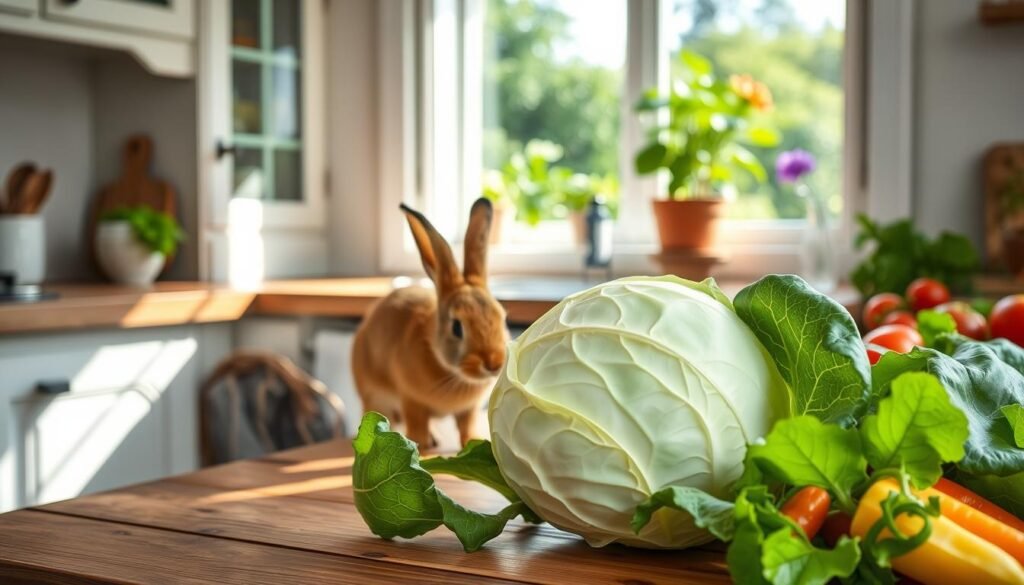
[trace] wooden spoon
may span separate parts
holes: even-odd
[[[22,186],[21,196],[22,202],[22,206],[21,213],[30,214],[37,214],[44,204],[49,194],[52,183],[52,171],[48,169],[47,170],[36,172],[29,176]]]
[[[36,170],[35,164],[29,162],[24,162],[14,167],[9,173],[7,177],[5,189],[6,193],[6,201],[3,206],[5,213],[20,213],[20,197],[24,183]]]

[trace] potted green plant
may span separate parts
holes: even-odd
[[[714,248],[718,221],[722,214],[721,186],[735,182],[738,172],[746,173],[759,183],[766,180],[767,174],[761,162],[745,145],[772,147],[779,143],[779,134],[770,127],[762,114],[772,109],[772,97],[767,87],[749,76],[732,75],[728,81],[720,79],[707,59],[693,52],[681,51],[681,76],[667,95],[659,95],[656,90],[649,90],[634,108],[642,115],[654,116],[657,122],[649,129],[649,142],[635,157],[635,167],[638,174],[644,175],[666,169],[670,176],[667,199],[654,201],[654,213],[663,250]],[[667,113],[657,120],[658,112]]]
[[[112,210],[101,216],[96,235],[96,254],[101,268],[108,278],[118,283],[142,287],[150,286],[164,268],[168,259],[173,257],[184,235],[178,222],[173,216],[143,205],[136,207],[125,207]]]
[[[482,196],[492,201],[495,212],[491,237],[492,244],[500,241],[504,230],[501,226],[515,218],[535,228],[542,220],[554,217],[554,209],[558,202],[557,185],[571,174],[570,170],[552,166],[554,162],[562,158],[564,149],[558,144],[541,140],[530,140],[523,149],[512,152],[507,162],[500,171],[488,170],[484,172]]]
[[[585,216],[591,201],[597,196],[601,196],[615,218],[617,214],[619,185],[617,177],[610,175],[605,176],[594,174],[574,173],[570,172],[569,176],[562,182],[557,191],[560,200],[566,211],[567,217],[573,230],[574,242],[582,245],[586,240],[586,227]]]

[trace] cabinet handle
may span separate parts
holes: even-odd
[[[216,144],[216,157],[218,160],[229,154],[233,156],[237,155],[238,150],[236,145],[230,145],[226,144],[222,141],[218,140]]]
[[[35,390],[38,394],[54,395],[68,393],[70,392],[70,382],[66,379],[56,379],[52,380],[42,380],[37,382]]]

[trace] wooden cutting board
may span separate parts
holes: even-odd
[[[1013,254],[1013,250],[1007,250],[1004,234],[1006,227],[1024,228],[1024,213],[1018,213],[1012,218],[1001,217],[1001,204],[1003,192],[1012,181],[1019,180],[1024,170],[1024,143],[1005,143],[993,145],[986,153],[983,164],[983,185],[985,201],[985,250],[989,268],[996,270],[1005,270],[1008,266],[1008,255]]]
[[[150,176],[153,150],[153,141],[146,135],[134,135],[127,140],[124,148],[122,172],[115,182],[103,188],[95,199],[87,231],[87,246],[96,266],[95,243],[96,231],[100,217],[105,213],[118,208],[147,205],[158,211],[162,211],[178,219],[176,197],[175,191],[169,183]],[[172,258],[169,258],[165,267],[170,266]]]

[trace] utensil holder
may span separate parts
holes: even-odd
[[[0,273],[13,275],[14,285],[26,285],[39,284],[44,280],[46,263],[45,238],[45,226],[42,215],[6,215],[0,217]]]

